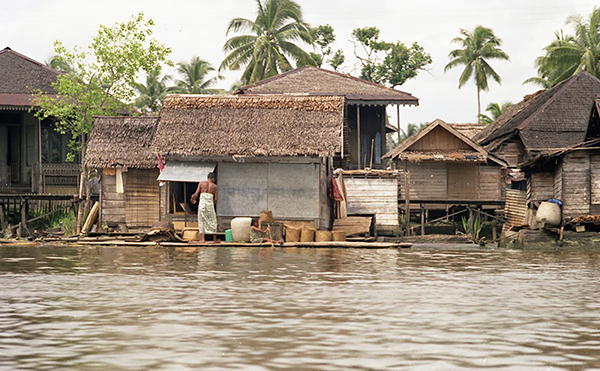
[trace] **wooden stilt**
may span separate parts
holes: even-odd
[[[405,223],[405,227],[406,235],[410,237],[410,174],[409,172],[405,172]]]
[[[420,206],[420,210],[421,226],[420,231],[422,236],[426,235],[425,234],[425,209],[423,204],[421,202]]]
[[[5,227],[4,212],[4,208],[2,204],[0,204],[0,234],[2,234],[3,235],[5,231]]]

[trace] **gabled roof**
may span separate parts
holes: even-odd
[[[390,88],[348,75],[311,66],[303,66],[240,88],[234,94],[302,94],[312,96],[318,95],[333,96],[342,96],[351,101],[360,101],[384,104],[418,105],[418,99],[409,93]]]
[[[518,134],[527,150],[541,150],[553,148],[565,148],[575,145],[584,141],[591,107],[597,94],[600,94],[600,80],[586,72],[581,72],[549,89],[541,91],[525,98],[522,102],[512,106],[499,118],[474,139],[484,146],[494,142],[496,146],[504,140],[510,139],[514,134]]]
[[[156,168],[158,164],[157,156],[150,148],[158,117],[154,116],[142,116],[138,117],[124,116],[114,117],[96,117],[92,129],[86,152],[85,165],[98,168],[116,167],[121,166],[135,168]]]
[[[453,161],[466,162],[470,161],[479,162],[483,162],[489,159],[505,167],[503,162],[491,156],[480,146],[459,131],[455,129],[455,125],[469,125],[467,124],[448,124],[440,119],[436,119],[418,132],[407,139],[396,148],[385,154],[384,158],[398,159],[408,161]],[[442,128],[454,136],[457,140],[463,144],[460,148],[441,148],[415,149],[415,144],[422,140],[438,128]]]
[[[487,124],[471,123],[448,123],[451,127],[468,138],[473,140],[473,138],[487,127]]]
[[[7,48],[0,50],[0,106],[27,107],[32,105],[31,98],[32,93],[38,90],[50,95],[57,94],[52,86],[60,72],[46,66],[7,47]]]
[[[164,101],[152,147],[157,152],[163,155],[212,157],[243,156],[327,156],[342,152],[342,133],[344,122],[345,98],[336,96],[251,95],[168,95]]]

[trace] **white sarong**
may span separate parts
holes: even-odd
[[[198,207],[198,225],[199,233],[204,234],[217,234],[217,221],[216,214],[214,206],[214,198],[213,194],[207,193],[201,193],[200,195]]]

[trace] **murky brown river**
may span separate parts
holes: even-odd
[[[377,250],[339,249],[215,248],[164,249],[150,248],[71,248],[57,247],[23,248],[0,247],[0,370],[42,370],[234,370],[393,370],[504,369],[569,370],[600,369],[600,251],[523,251],[447,249]]]

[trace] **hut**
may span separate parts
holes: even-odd
[[[97,117],[94,122],[87,148],[85,160],[85,164],[90,167],[99,169],[100,183],[100,219],[98,225],[122,231],[139,230],[148,228],[159,221],[161,215],[159,206],[158,159],[155,153],[151,149],[152,137],[157,124],[157,117],[152,116],[134,117]]]
[[[577,181],[588,183],[589,170],[576,170],[589,168],[589,157],[581,158],[579,151],[571,151],[572,148],[580,148],[589,138],[590,111],[600,90],[600,80],[588,73],[583,71],[550,88],[525,97],[524,100],[512,106],[498,119],[474,138],[477,143],[481,145],[490,153],[507,162],[509,168],[505,175],[506,193],[506,215],[511,225],[530,225],[537,203],[556,196],[565,202],[565,215],[576,214],[586,209],[571,208],[568,204],[574,202],[575,195],[563,190],[562,176],[572,170],[583,177]],[[542,163],[539,159],[547,157],[551,153],[561,153],[560,161]],[[566,183],[569,189],[573,189],[570,183]],[[580,185],[571,183],[577,189]]]
[[[61,134],[54,130],[54,124],[51,118],[41,120],[35,117],[32,112],[36,107],[32,94],[39,91],[49,95],[56,95],[53,85],[60,72],[48,67],[7,47],[0,51],[0,193],[29,193],[76,194],[80,166],[76,163],[67,162],[69,135]]]
[[[409,190],[408,199],[415,205],[423,204],[426,209],[446,209],[450,205],[464,204],[469,205],[480,205],[486,208],[496,208],[502,199],[501,186],[501,173],[505,163],[491,155],[483,148],[469,138],[484,128],[479,124],[449,124],[437,118],[383,157],[391,159],[395,168],[403,171],[400,179],[403,185],[405,173],[409,173]],[[401,187],[400,200],[406,200],[406,187]]]
[[[190,196],[196,189],[198,181],[205,180],[209,172],[216,172],[220,195],[216,207],[220,230],[226,228],[232,218],[240,216],[257,216],[265,209],[271,209],[277,220],[307,222],[319,227],[330,227],[331,221],[328,187],[334,156],[343,150],[343,142],[345,97],[337,96],[285,95],[233,95],[229,96],[171,95],[165,99],[153,140],[152,150],[160,154],[166,163],[158,179],[167,183],[161,190],[161,216],[177,225],[195,220],[196,206],[187,204]]]
[[[340,96],[345,98],[345,107],[343,140],[343,148],[334,158],[335,167],[349,170],[369,168],[381,169],[386,167],[382,157],[387,148],[386,133],[397,130],[388,123],[386,110],[387,106],[396,106],[399,127],[400,106],[418,106],[419,99],[409,93],[386,87],[348,75],[311,66],[304,66],[240,88],[234,94],[243,95],[299,94],[309,96]]]

